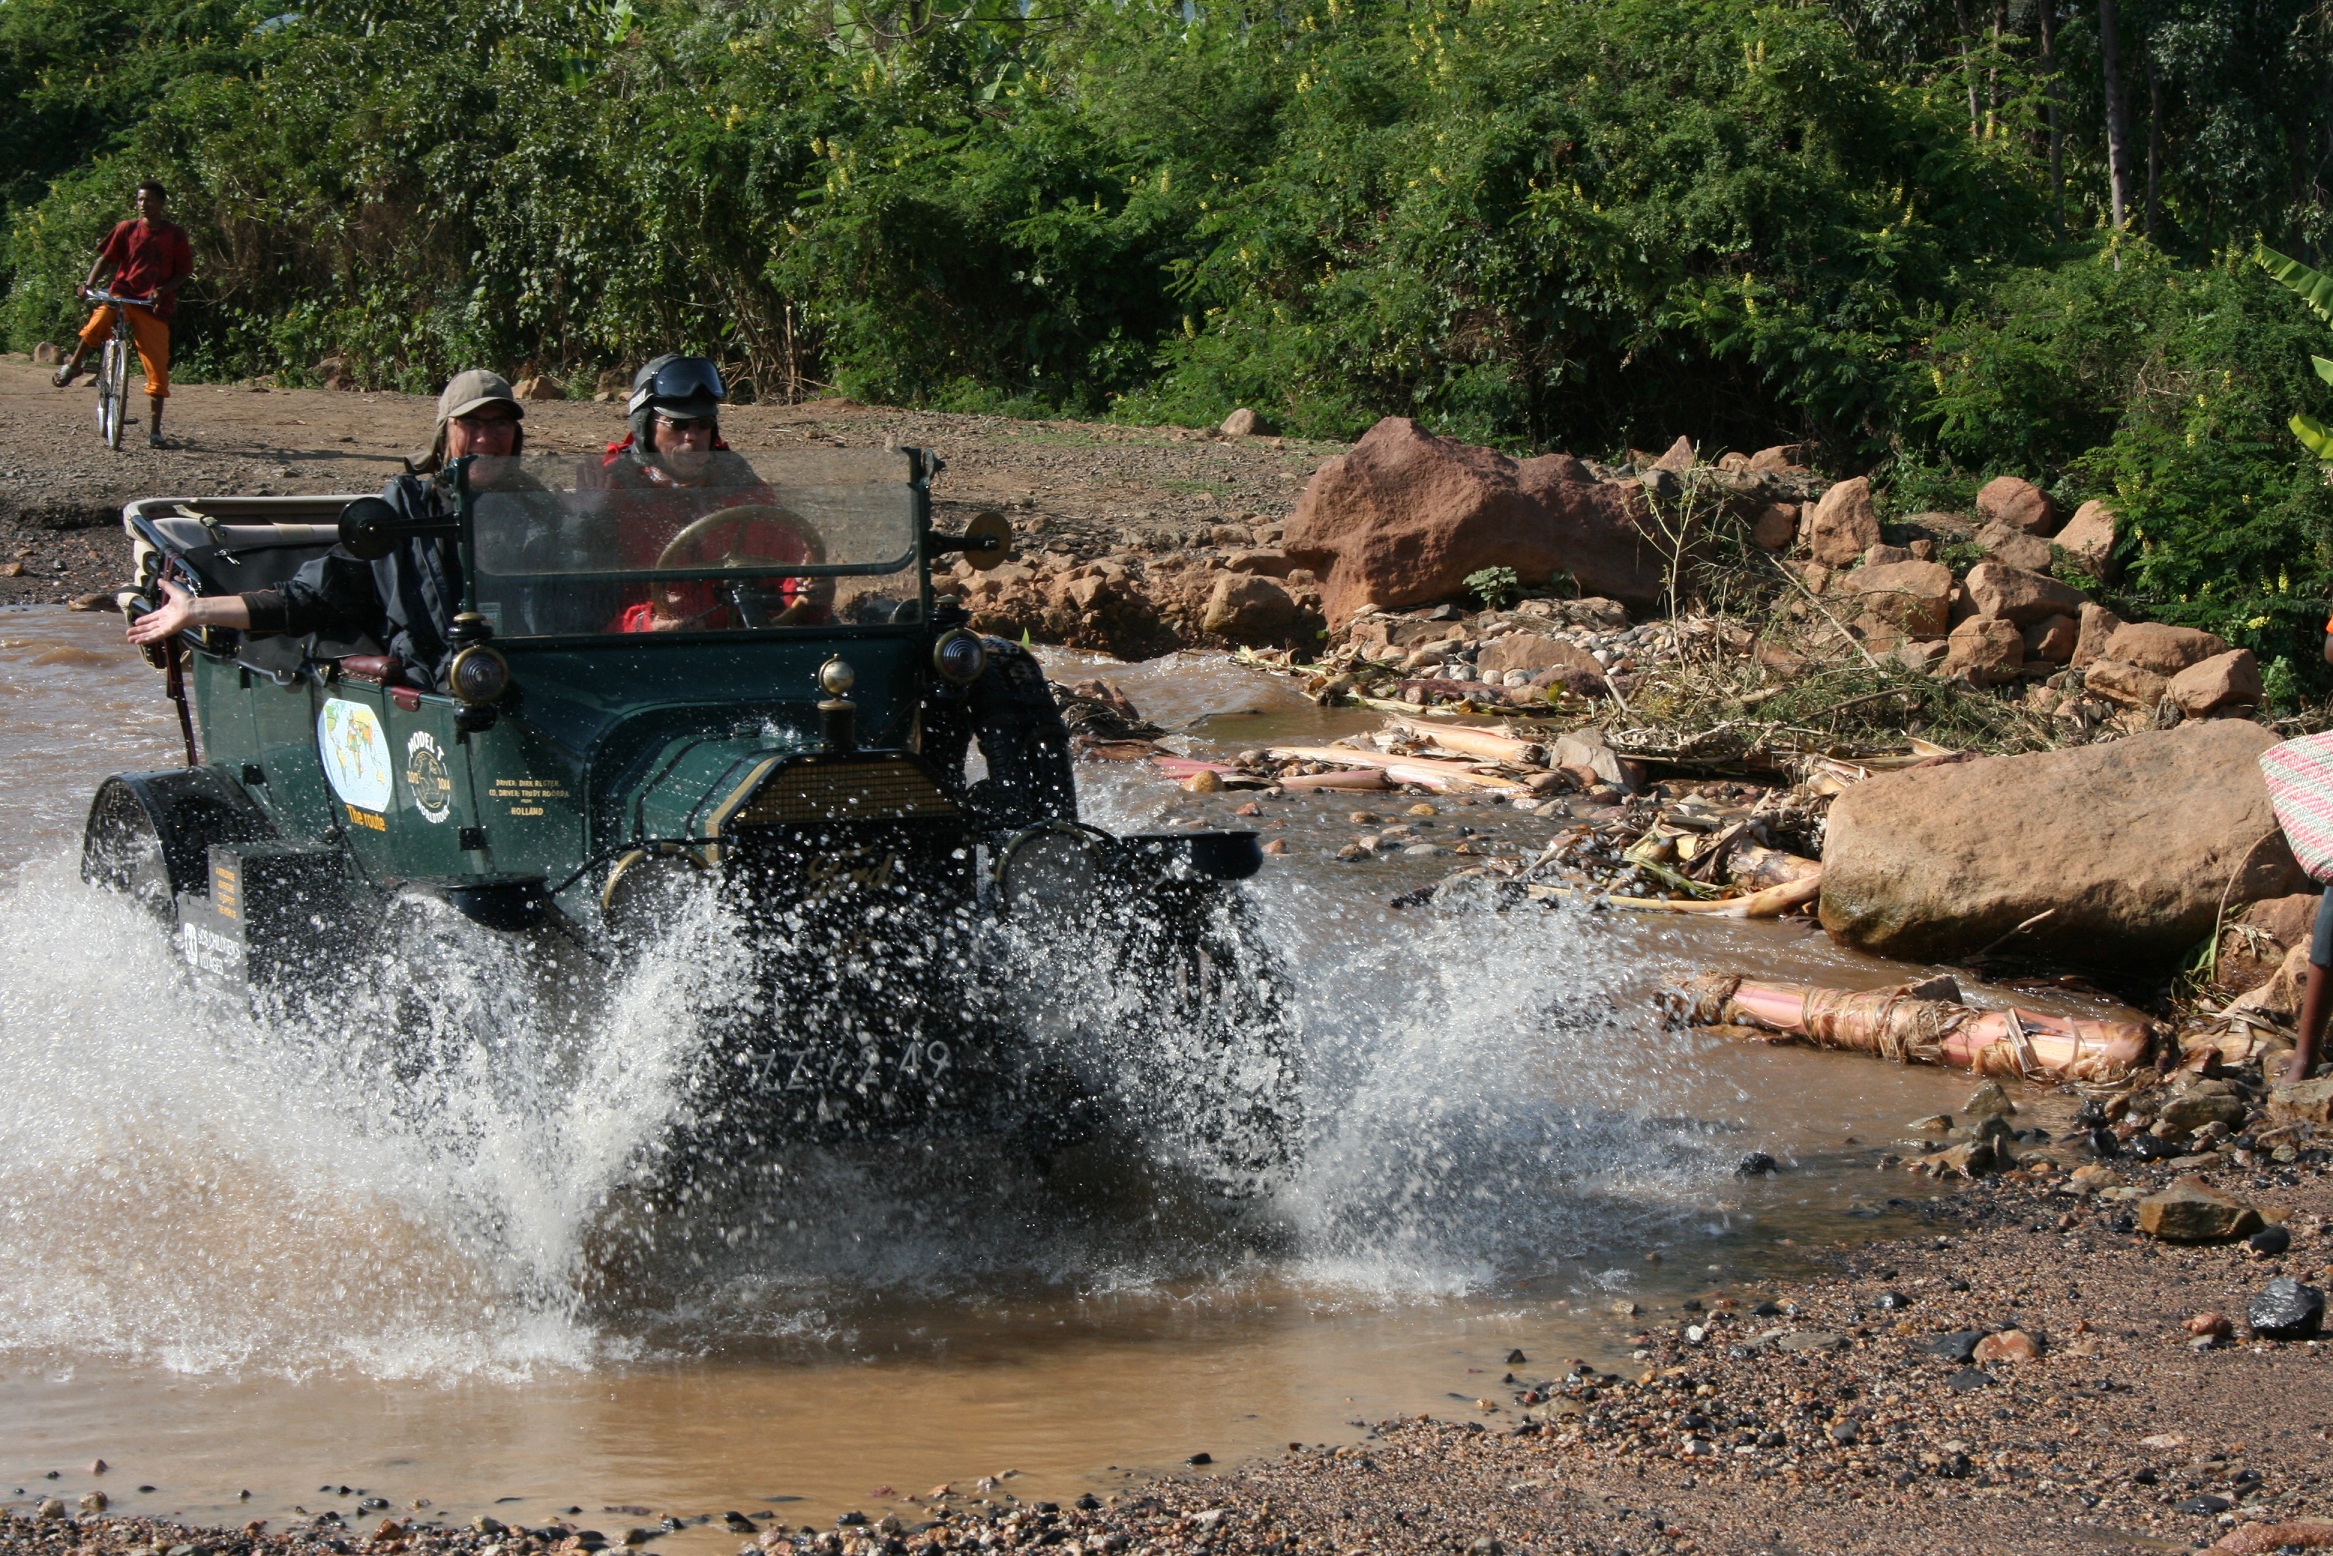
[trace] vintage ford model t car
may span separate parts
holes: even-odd
[[[1080,821],[1070,745],[1040,668],[1024,648],[968,631],[965,613],[932,586],[932,559],[960,551],[978,568],[1008,554],[1009,526],[983,513],[960,536],[933,533],[929,486],[939,462],[921,450],[817,450],[717,458],[679,479],[612,488],[589,459],[465,459],[449,473],[455,518],[424,527],[374,497],[149,499],[124,509],[140,568],[132,616],[156,603],[164,576],[200,595],[271,588],[335,545],[363,560],[418,537],[456,548],[463,593],[442,690],[417,687],[377,643],[190,629],[163,653],[187,724],[188,767],[106,779],[86,826],[84,877],[133,895],[169,925],[204,980],[311,997],[400,942],[400,925],[429,914],[472,935],[572,952],[617,975],[658,948],[681,903],[713,904],[752,970],[708,1015],[673,1128],[719,1127],[724,1141],[864,1132],[946,1119],[1033,1120],[1057,1133],[1128,1121],[1214,1183],[1251,1189],[1287,1163],[1295,1128],[1295,1075],[1279,979],[1233,882],[1259,868],[1251,833],[1110,836]]]

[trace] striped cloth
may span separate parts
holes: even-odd
[[[2258,757],[2275,814],[2297,859],[2311,877],[2321,882],[2333,881],[2333,732],[2280,743]]]

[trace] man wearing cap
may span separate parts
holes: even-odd
[[[458,551],[450,537],[403,539],[380,561],[368,563],[335,547],[278,588],[233,595],[196,597],[165,578],[166,603],[130,624],[128,639],[138,645],[159,642],[190,626],[218,625],[252,633],[371,638],[402,663],[406,682],[425,689],[437,689],[446,660],[450,625],[460,605],[461,579]],[[432,448],[379,495],[408,523],[451,518],[455,500],[444,476],[451,463],[467,456],[510,457],[523,451],[522,409],[509,384],[497,374],[473,369],[457,375],[440,395]]]

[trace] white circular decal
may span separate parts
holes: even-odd
[[[405,777],[413,803],[425,819],[440,824],[449,818],[451,806],[452,782],[442,747],[428,731],[415,731],[408,740]]]
[[[336,698],[325,701],[318,718],[317,735],[322,764],[333,791],[350,806],[378,813],[388,810],[393,796],[390,752],[376,710],[362,704]]]

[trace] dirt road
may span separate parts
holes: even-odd
[[[0,605],[62,600],[118,582],[125,553],[117,524],[121,503],[142,496],[375,491],[429,440],[434,401],[420,396],[219,384],[177,385],[165,424],[170,448],[149,450],[140,425],[119,453],[98,440],[88,380],[62,392],[22,353],[0,357],[0,569],[21,562],[22,576],[0,577]],[[723,415],[724,435],[745,453],[813,445],[914,445],[935,449],[947,464],[934,490],[943,522],[985,506],[1006,509],[1030,552],[1052,548],[1086,558],[1134,547],[1154,550],[1207,542],[1250,544],[1253,531],[1278,526],[1318,461],[1342,445],[1259,439],[1229,442],[1189,431],[889,410],[830,399],[798,406],[737,406]],[[590,454],[625,433],[621,403],[532,402],[526,411],[530,453]],[[1239,530],[1236,540],[1211,534],[1223,526]]]

